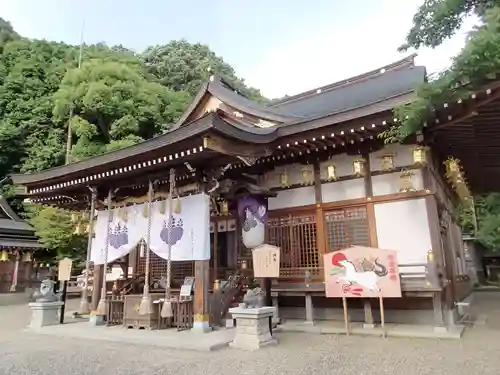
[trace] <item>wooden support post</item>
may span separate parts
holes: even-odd
[[[366,161],[363,165],[363,175],[365,195],[367,198],[371,198],[373,195],[373,184],[372,182],[370,157],[369,153],[363,153],[362,157]],[[367,203],[367,213],[369,229],[369,236],[370,246],[374,247],[378,246],[376,231],[376,224],[374,211],[374,207],[373,203]],[[374,328],[374,323],[372,307],[370,299],[363,299],[364,315],[365,321],[363,327],[366,328]]]
[[[91,311],[95,311],[97,308],[99,302],[103,278],[103,266],[101,265],[94,265],[93,280],[92,287],[91,310]]]
[[[196,260],[195,265],[194,310],[194,322],[193,329],[202,332],[209,332],[211,329],[209,323],[209,304],[208,293],[210,277],[209,276],[209,260]]]
[[[314,185],[315,191],[316,213],[316,237],[319,260],[320,265],[323,266],[323,256],[326,251],[326,240],[324,222],[324,218],[322,206],[322,197],[320,165],[319,162],[315,162],[313,168],[314,166]]]
[[[363,327],[365,328],[369,328],[371,329],[375,327],[371,303],[371,300],[366,298],[367,299],[363,299],[364,313],[364,317],[365,321]]]
[[[433,294],[433,306],[434,326],[437,327],[443,327],[444,325],[444,321],[442,303],[442,293],[440,292],[436,292],[434,293]]]
[[[314,309],[312,300],[312,296],[310,293],[306,293],[305,299],[306,317],[306,323],[310,324],[314,324]]]
[[[12,281],[10,289],[10,292],[16,292],[18,281],[19,268],[20,260],[20,251],[18,250],[16,250],[15,255],[15,259],[14,268],[12,276]]]

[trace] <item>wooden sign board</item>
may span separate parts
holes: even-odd
[[[193,291],[195,278],[193,277],[185,277],[183,284],[181,287],[180,294],[181,297],[191,296]]]
[[[61,281],[69,281],[71,277],[72,267],[72,260],[68,258],[63,258],[65,259],[60,260],[58,266],[58,280]]]
[[[398,270],[397,251],[358,246],[353,247],[325,254],[324,257],[324,266],[325,286],[326,296],[332,298],[382,298],[401,297],[401,284]]]
[[[272,245],[264,244],[252,249],[252,257],[253,263],[254,277],[259,278],[278,278],[280,270],[280,248]]]

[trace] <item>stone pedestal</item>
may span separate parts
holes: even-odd
[[[32,315],[31,320],[29,326],[31,328],[37,328],[47,326],[55,325],[59,324],[59,311],[60,307],[65,303],[63,302],[58,301],[54,302],[35,302],[29,303],[29,307],[30,307],[32,311]]]
[[[236,307],[229,309],[229,312],[236,321],[236,331],[234,340],[230,345],[231,347],[251,351],[256,350],[264,346],[277,344],[277,340],[273,338],[269,329],[269,318],[275,314],[275,307],[248,308]]]

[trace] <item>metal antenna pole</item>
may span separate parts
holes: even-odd
[[[72,145],[72,134],[71,121],[73,116],[74,110],[73,105],[71,105],[70,110],[68,122],[68,133],[67,138],[66,153],[65,164],[69,164],[70,162],[71,151]],[[79,53],[78,62],[78,69],[82,68],[81,67],[83,54],[83,48],[84,28],[84,24],[85,26],[84,19],[82,22],[81,33]]]

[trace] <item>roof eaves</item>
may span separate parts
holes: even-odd
[[[35,173],[27,174],[12,174],[11,178],[14,184],[23,185],[38,182],[42,180],[56,178],[66,174],[83,172],[88,169],[111,163],[118,162],[129,157],[142,155],[148,152],[183,140],[198,134],[211,128],[213,119],[214,113],[208,113],[199,119],[193,121],[180,128],[175,129],[159,136],[125,148],[113,151],[77,162],[56,167]]]

